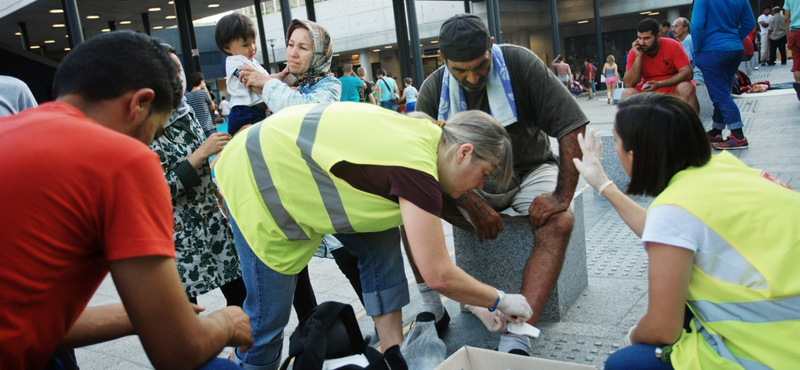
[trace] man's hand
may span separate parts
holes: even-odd
[[[639,40],[638,39],[634,41],[633,40],[632,46],[633,47],[631,47],[634,52],[635,56],[638,58],[642,57],[643,53],[641,49],[641,44]]]
[[[554,193],[545,193],[536,197],[529,208],[529,220],[532,227],[536,229],[546,224],[550,217],[555,214],[568,210],[569,202]]]
[[[252,332],[249,320],[249,316],[244,313],[240,307],[236,306],[229,306],[211,313],[208,317],[216,320],[221,326],[227,330],[229,339],[226,346],[239,347],[239,352],[245,352],[253,345]]]
[[[654,92],[660,88],[662,87],[663,83],[660,81],[649,81],[642,85],[642,92]]]
[[[465,208],[475,228],[478,238],[481,243],[486,239],[495,239],[498,233],[504,229],[504,225],[498,213],[494,210],[482,199],[474,193],[470,192],[468,194],[461,197],[457,200],[458,204]]]

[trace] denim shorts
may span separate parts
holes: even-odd
[[[494,209],[498,211],[498,213],[515,217],[528,215],[528,210],[535,197],[545,193],[553,192],[556,188],[558,172],[558,165],[551,163],[545,163],[523,175],[518,185],[504,193],[495,194],[482,190],[473,190]],[[465,219],[469,220],[468,212],[459,206],[459,210]],[[569,210],[572,211],[573,207],[571,200]]]
[[[366,314],[370,316],[375,316],[397,311],[410,302],[408,287],[408,282],[406,278],[401,248],[399,228],[394,228],[379,232],[348,234],[336,234],[335,237],[343,244],[345,249],[358,258],[359,269]]]

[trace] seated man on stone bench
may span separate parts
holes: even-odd
[[[447,67],[437,70],[422,84],[416,109],[443,121],[462,110],[477,109],[491,114],[504,125],[512,139],[515,183],[510,189],[494,189],[487,181],[482,189],[455,200],[444,197],[443,218],[458,227],[475,230],[480,241],[495,238],[504,228],[498,212],[519,216],[527,215],[534,235],[535,245],[525,268],[521,290],[534,312],[528,323],[536,324],[554,287],[561,269],[574,219],[569,207],[579,178],[571,158],[581,158],[577,135],[583,133],[588,120],[568,91],[542,60],[528,49],[512,45],[495,45],[482,21],[474,15],[462,14],[450,18],[442,25],[439,37],[440,57]],[[437,329],[442,329],[449,320],[438,293],[428,287],[414,267],[410,252],[412,266],[423,300],[423,311],[433,312],[437,320]],[[530,354],[530,342],[527,337],[506,333],[501,338],[499,351]],[[559,139],[560,163],[549,147],[549,135]],[[527,258],[523,256],[508,256],[508,258]]]

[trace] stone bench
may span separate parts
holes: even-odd
[[[495,240],[489,240],[479,243],[476,234],[472,231],[453,228],[456,264],[476,279],[499,289],[511,293],[518,293],[521,289],[523,269],[532,251],[534,239],[527,217],[510,217],[501,215],[504,222],[504,229]],[[544,321],[560,321],[588,284],[582,193],[577,193],[573,199],[574,226],[567,249],[561,273],[540,319]]]
[[[712,118],[714,109],[713,103],[710,98],[708,92],[707,86],[703,85],[697,87],[696,96],[697,96],[700,108],[700,118],[706,131],[710,130],[713,122]]]

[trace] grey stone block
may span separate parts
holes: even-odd
[[[616,143],[612,132],[602,132],[601,138],[603,145],[603,168],[608,178],[615,183],[618,188],[624,191],[631,180],[622,166],[616,151]],[[597,191],[595,189],[593,194],[597,195]]]
[[[534,238],[527,217],[503,217],[504,229],[495,240],[489,240],[479,243],[474,231],[470,231],[454,228],[455,255],[457,265],[480,281],[507,292],[519,293],[521,287],[524,267],[534,247]],[[566,253],[561,273],[540,319],[544,321],[557,321],[562,319],[568,310],[588,284],[584,222],[583,213],[583,197],[581,192],[573,200],[575,222]]]
[[[700,114],[699,114],[701,121],[705,127],[706,131],[710,130],[712,125],[712,118],[714,109],[713,104],[709,96],[707,87],[706,85],[702,85],[697,87],[696,95],[698,99],[700,108]]]

